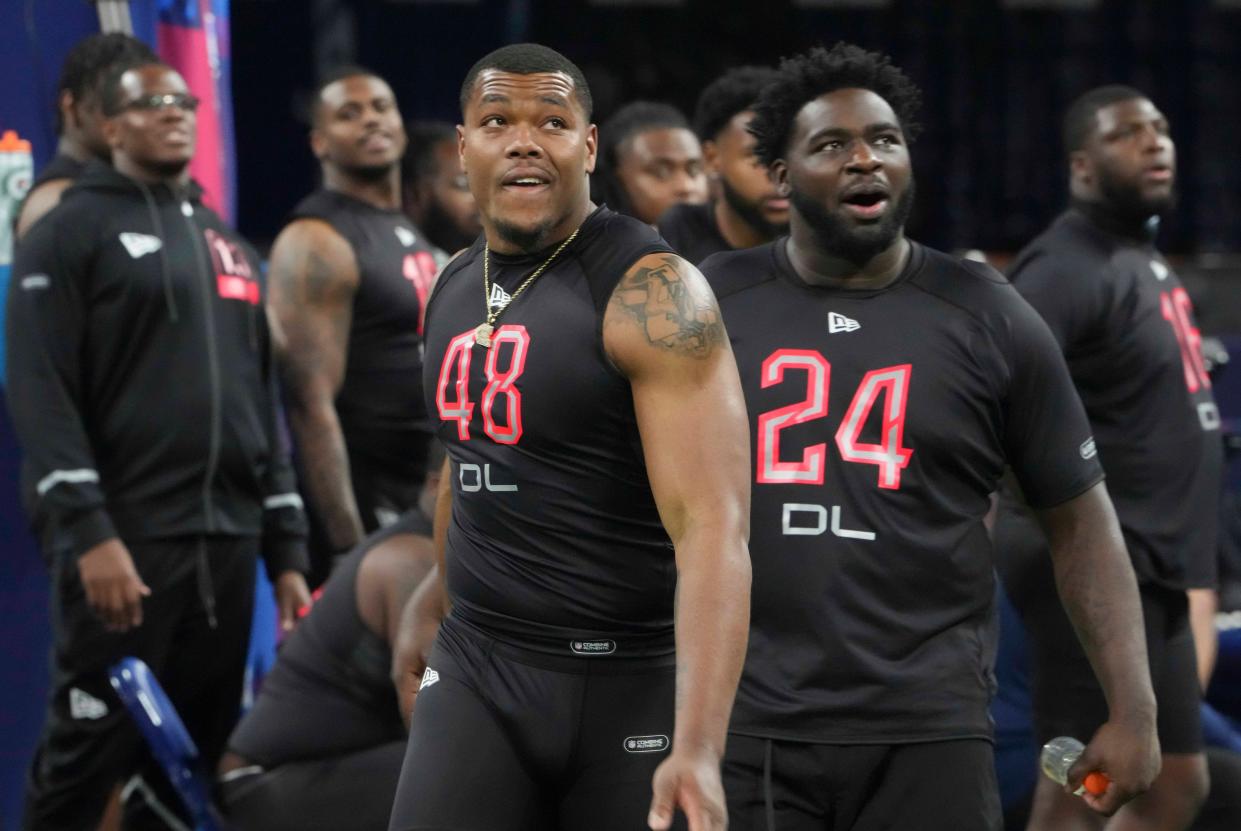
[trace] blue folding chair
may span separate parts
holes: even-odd
[[[196,768],[199,757],[198,750],[171,702],[143,660],[126,656],[109,669],[110,682],[144,737],[155,758],[164,770],[189,813],[195,831],[225,831],[211,804],[209,787]]]

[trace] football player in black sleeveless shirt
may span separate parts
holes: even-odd
[[[745,129],[753,113],[752,107],[763,87],[774,79],[775,71],[769,67],[745,66],[730,70],[707,86],[700,94],[695,108],[694,129],[702,143],[704,163],[712,191],[712,200],[704,204],[681,203],[673,206],[660,217],[657,226],[662,236],[680,254],[692,263],[699,264],[713,253],[750,247],[770,241],[788,230],[788,202],[775,191],[766,168],[754,154],[755,138]]]
[[[430,247],[401,211],[399,166],[406,142],[402,120],[390,87],[380,78],[359,68],[341,69],[321,86],[314,105],[311,145],[322,166],[324,188],[301,201],[273,247],[270,266],[271,306],[285,339],[280,353],[289,415],[318,544],[332,553],[346,552],[367,532],[386,524],[417,503],[430,437],[420,388],[422,311],[437,269]]]
[[[791,236],[757,248],[715,255],[703,265],[728,323],[749,408],[755,454],[751,520],[754,575],[751,641],[730,730],[724,777],[733,829],[996,829],[1000,822],[987,710],[992,684],[993,571],[984,518],[1005,465],[1012,466],[1049,529],[1060,589],[1113,704],[1110,716],[1070,775],[1073,788],[1095,767],[1112,777],[1112,787],[1090,805],[1107,813],[1148,785],[1157,768],[1153,697],[1146,668],[1136,587],[1090,440],[1089,427],[1056,344],[1036,314],[997,273],[914,243],[902,233],[914,192],[908,141],[919,92],[885,57],[844,44],[789,59],[760,98],[750,127],[779,187],[791,202]]]
[[[429,304],[424,388],[451,461],[435,519],[447,542],[429,607],[450,608],[426,665],[412,718],[410,743],[390,825],[391,829],[600,829],[669,828],[678,808],[703,830],[725,827],[719,764],[748,624],[747,441],[741,391],[714,298],[695,268],[673,254],[649,226],[590,203],[587,179],[597,154],[588,87],[578,67],[547,47],[524,44],[503,48],[477,62],[462,86],[461,158],[481,214],[485,236],[446,267]]]
[[[76,44],[66,56],[57,88],[57,125],[58,139],[55,157],[37,174],[19,210],[15,227],[15,238],[20,239],[33,224],[58,204],[64,191],[78,179],[90,160],[110,161],[111,152],[103,133],[103,116],[100,106],[100,90],[108,73],[157,61],[158,57],[145,43],[127,34],[112,32],[91,35]]]
[[[1083,94],[1066,112],[1064,127],[1072,205],[1019,254],[1010,271],[1013,284],[1046,321],[1063,352],[1086,409],[1142,595],[1150,665],[1157,701],[1162,770],[1150,792],[1124,809],[1125,828],[1184,828],[1192,821],[1208,788],[1199,705],[1201,695],[1187,597],[1213,605],[1223,450],[1219,415],[1203,360],[1192,304],[1175,271],[1153,246],[1159,217],[1173,206],[1176,154],[1167,119],[1145,95],[1130,87],[1108,85]],[[1005,498],[997,519],[997,531],[1015,540],[1012,555],[1002,558],[1000,572],[1030,634],[1033,706],[1038,738],[1094,730],[1106,713],[1103,693],[1090,681],[1088,661],[1072,641],[1072,627],[1043,587],[1050,583],[1038,529],[1027,521],[1016,499]],[[1032,828],[1092,827],[1077,801],[1040,782],[1032,810]]]

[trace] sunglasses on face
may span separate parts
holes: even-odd
[[[200,102],[196,96],[188,93],[166,93],[141,97],[127,103],[121,107],[122,111],[133,110],[154,111],[172,106],[187,112],[195,112]]]

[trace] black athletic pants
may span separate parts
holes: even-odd
[[[895,745],[836,745],[766,739],[730,734],[723,769],[723,782],[728,802],[731,831],[987,831],[999,831],[1003,826],[991,744],[982,738]]]
[[[161,771],[152,760],[141,735],[110,686],[106,670],[121,657],[134,656],[146,662],[168,694],[203,757],[207,769],[212,771],[238,716],[251,624],[258,542],[257,538],[191,537],[128,544],[137,572],[153,593],[143,600],[143,625],[124,633],[109,633],[88,606],[75,563],[62,556],[53,558],[51,612],[53,631],[50,698],[44,728],[28,778],[24,828],[30,831],[82,831],[96,827],[112,789],[140,771],[147,785],[170,807],[181,810]],[[151,827],[139,819],[128,827]]]
[[[286,763],[270,770],[237,770],[232,778],[220,783],[220,795],[229,821],[241,831],[386,831],[406,745],[401,740],[345,755]]]

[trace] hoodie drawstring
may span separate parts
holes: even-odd
[[[215,613],[215,600],[206,547],[206,537],[199,536],[197,549],[197,579],[199,595],[208,619],[210,629],[218,629],[218,623]]]
[[[148,187],[143,182],[134,180],[144,197],[154,228],[156,236],[160,239],[161,243],[158,253],[160,258],[161,272],[170,322],[177,322],[178,316],[173,289],[172,279],[168,256],[164,242],[166,238],[155,200]]]

